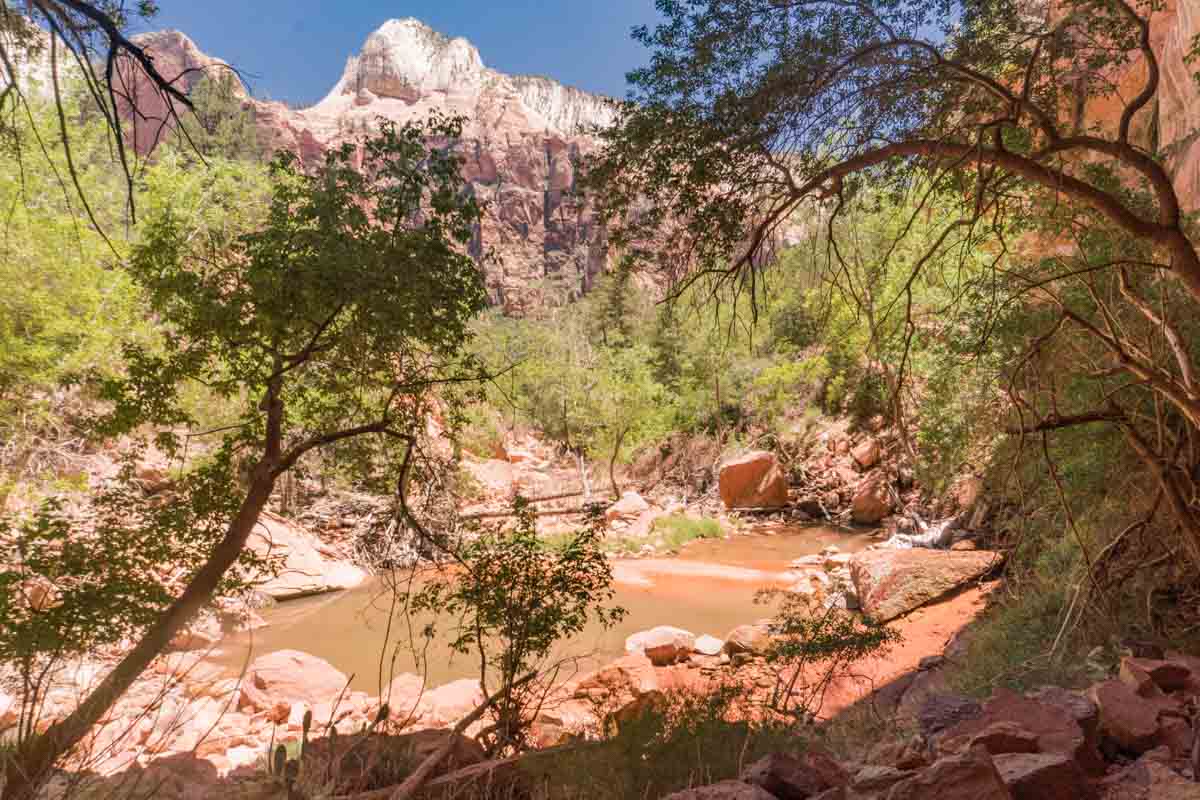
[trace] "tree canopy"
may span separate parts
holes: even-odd
[[[1200,307],[1200,263],[1193,224],[1173,186],[1170,155],[1157,136],[1155,104],[1163,85],[1152,33],[1162,19],[1160,3],[1123,0],[1067,0],[1057,3],[978,0],[659,0],[663,24],[634,33],[651,51],[650,64],[630,74],[633,95],[591,166],[590,180],[615,241],[677,282],[707,277],[753,290],[773,250],[797,231],[825,238],[824,277],[864,312],[874,306],[872,342],[889,330],[903,342],[892,363],[893,395],[909,373],[909,343],[927,327],[915,289],[923,279],[957,288],[936,312],[967,311],[979,351],[1017,307],[1026,311],[1024,331],[1010,331],[1001,389],[1010,399],[1015,434],[1035,436],[1077,425],[1114,425],[1154,475],[1192,565],[1200,565],[1200,514],[1190,445],[1200,426],[1200,398],[1192,324]],[[855,215],[886,200],[906,207],[890,241],[865,272],[855,247]],[[893,265],[906,275],[883,298],[871,290],[870,274],[887,274]],[[915,253],[905,244],[922,219],[939,219],[938,228]],[[982,268],[963,270],[964,259],[983,257]]]

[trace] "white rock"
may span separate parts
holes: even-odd
[[[608,508],[605,514],[606,520],[611,523],[618,521],[630,522],[637,519],[651,507],[636,491],[626,491],[618,501]]]
[[[720,639],[711,635],[705,634],[696,638],[693,647],[694,651],[703,655],[715,656],[720,654],[723,648],[724,642]]]
[[[660,626],[649,630],[636,633],[627,638],[625,645],[626,652],[632,655],[644,654],[655,666],[664,666],[686,658],[694,649],[696,641],[695,635],[688,631],[670,626]]]

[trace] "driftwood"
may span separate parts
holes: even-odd
[[[459,516],[459,520],[469,520],[492,519],[503,518],[515,516],[515,512],[511,511],[497,511],[493,512],[481,512]],[[547,510],[534,512],[535,517],[565,516],[569,515],[584,514],[589,510],[585,507],[578,507],[578,508],[559,510]]]

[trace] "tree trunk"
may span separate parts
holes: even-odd
[[[10,755],[5,767],[5,781],[0,800],[32,800],[51,769],[88,733],[169,643],[213,598],[227,571],[236,563],[273,490],[275,481],[273,466],[263,461],[256,466],[250,488],[225,535],[179,597],[145,633],[135,646],[69,716],[53,725],[42,735],[29,740],[22,749]]]

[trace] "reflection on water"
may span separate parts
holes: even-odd
[[[629,634],[659,625],[670,625],[722,637],[733,627],[767,616],[767,610],[754,602],[755,593],[764,586],[785,585],[790,560],[818,552],[833,543],[846,553],[864,548],[870,541],[869,534],[826,527],[788,526],[772,531],[773,535],[753,534],[690,543],[676,558],[614,561],[615,602],[629,612],[620,624],[607,632],[593,625],[564,647],[563,655],[580,656],[579,669],[586,669],[623,654],[624,642]],[[352,688],[374,694],[380,693],[381,650],[389,661],[398,642],[394,673],[419,671],[410,649],[409,623],[391,611],[392,598],[382,581],[373,581],[353,591],[284,603],[265,611],[268,627],[224,641],[216,659],[235,671],[253,657],[284,649],[300,650],[321,657],[354,678]],[[429,686],[478,675],[478,664],[469,657],[451,654],[444,640],[434,641],[427,650]],[[383,684],[394,670],[388,662],[382,668]],[[425,622],[417,619],[415,631]]]

